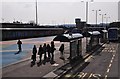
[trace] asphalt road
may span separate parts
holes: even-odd
[[[101,48],[96,52],[85,60],[85,62],[84,66],[80,66],[77,70],[77,72],[73,74],[67,74],[64,76],[69,78],[73,77],[77,79],[94,79],[92,78],[99,79],[107,79],[111,78],[114,79],[118,79],[118,67],[119,69],[118,64],[119,61],[118,60],[118,55],[119,51],[117,50],[120,50],[118,47],[119,44],[117,43],[112,43],[108,44],[104,44],[102,48]],[[74,70],[73,72],[75,72]]]

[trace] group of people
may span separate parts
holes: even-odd
[[[52,40],[51,45],[49,44],[44,43],[43,47],[41,44],[39,47],[38,52],[37,49],[36,45],[34,45],[32,53],[32,58],[31,56],[32,62],[34,62],[35,64],[36,59],[36,55],[39,55],[39,63],[43,62],[42,61],[42,57],[44,56],[44,62],[48,61],[53,62],[54,62],[54,51],[56,50],[55,47],[54,42]]]
[[[54,52],[56,49],[53,41],[51,41],[51,45],[49,44],[44,43],[43,47],[42,45],[40,45],[38,51],[36,45],[33,46],[31,60],[32,58],[32,63],[31,61],[32,65],[34,65],[36,60],[36,56],[39,55],[39,60],[38,64],[42,63],[42,56],[44,59],[43,58],[44,62],[45,65],[45,62],[50,61],[51,64],[54,64],[55,63],[54,58]],[[60,59],[64,60],[64,44],[61,44],[60,49],[59,47],[60,54],[60,56],[61,54]],[[17,40],[19,41],[17,42],[19,51],[15,54],[17,54],[22,51],[22,46],[21,48],[22,43],[21,40]],[[43,57],[43,56],[44,56],[45,57]]]

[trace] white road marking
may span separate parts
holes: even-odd
[[[83,72],[80,72],[81,73],[78,75],[80,79],[84,74]]]
[[[86,72],[81,79],[83,79],[87,74]]]
[[[89,77],[87,78],[90,79],[91,78],[93,74],[91,73]]]
[[[109,64],[109,69],[112,65],[113,64]]]
[[[105,79],[107,79],[107,77],[109,76],[105,75]]]
[[[113,61],[114,60],[109,61],[112,63]]]
[[[55,66],[55,67],[59,65],[59,64],[56,63],[51,66]]]
[[[111,69],[107,69],[107,74],[110,70]]]

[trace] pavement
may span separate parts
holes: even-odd
[[[69,50],[69,43],[64,43],[65,45],[65,56],[66,60],[64,61],[59,58],[60,56],[60,51],[59,53],[58,49],[60,45],[60,42],[55,42],[56,49],[55,54],[55,62],[57,63],[53,64],[50,64],[50,62],[48,62],[44,65],[42,64],[39,68],[36,63],[33,67],[30,67],[31,63],[31,54],[33,53],[31,53],[33,45],[36,45],[37,47],[38,48],[40,44],[46,43],[50,43],[54,37],[53,35],[52,37],[36,38],[31,39],[27,39],[21,40],[23,43],[22,45],[23,51],[18,54],[14,54],[18,51],[16,41],[17,43],[17,40],[9,41],[4,41],[0,42],[2,46],[1,45],[2,49],[0,51],[1,55],[1,59],[3,59],[2,62],[2,69],[1,67],[2,73],[2,77],[8,78],[9,76],[9,78],[16,77],[18,78],[23,77],[21,78],[26,77],[41,77],[47,74],[55,69],[56,69],[66,64],[67,62],[68,64],[68,59],[67,59],[69,56],[69,52],[71,52],[67,50]],[[38,61],[38,55],[37,57],[37,63]]]

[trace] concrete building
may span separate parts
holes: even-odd
[[[81,19],[77,18],[75,19],[76,27],[77,28],[80,30],[83,30],[85,27],[86,22],[81,21]]]

